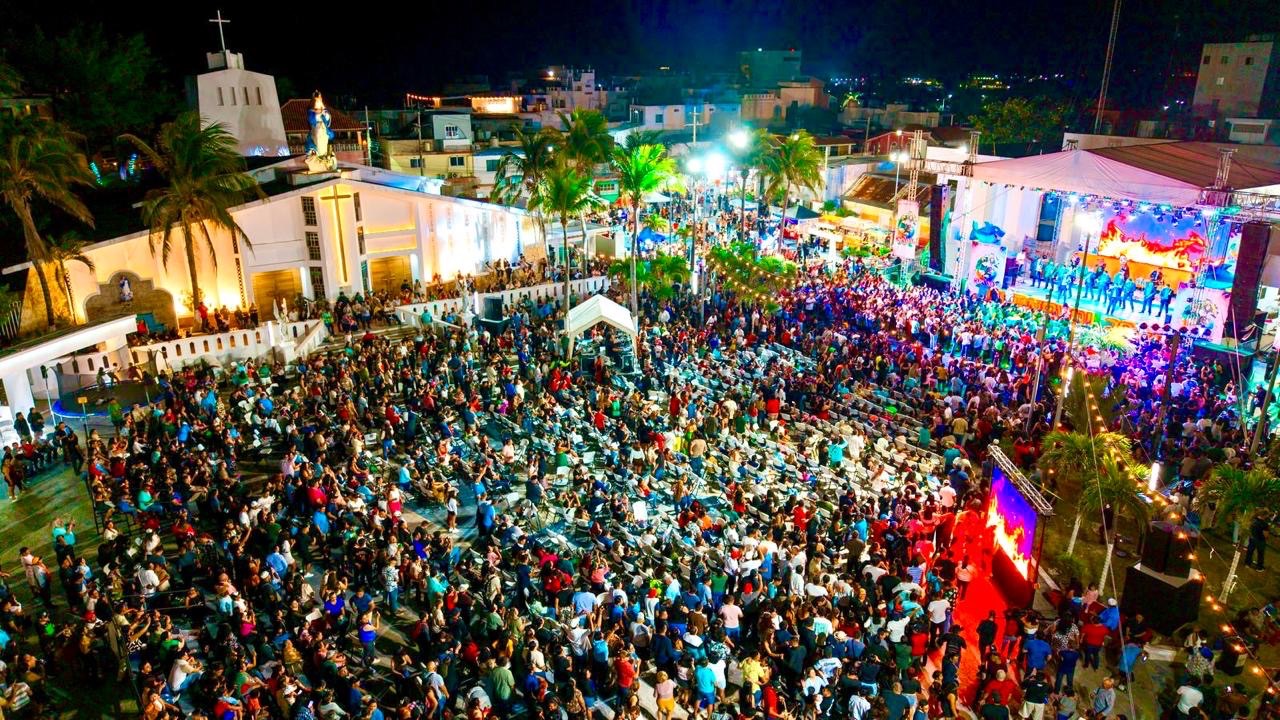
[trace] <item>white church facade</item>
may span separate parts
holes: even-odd
[[[440,181],[347,163],[318,179],[306,173],[302,158],[294,158],[251,171],[265,195],[234,208],[231,213],[250,241],[238,242],[226,229],[210,227],[215,252],[211,255],[202,239],[197,245],[196,273],[203,298],[210,309],[257,306],[263,320],[271,319],[273,305],[284,300],[292,308],[299,297],[330,300],[368,291],[398,291],[402,284],[483,272],[484,263],[500,260],[514,261],[520,253],[541,258],[543,248],[534,217],[522,209],[439,195]],[[72,310],[78,322],[95,322],[133,310],[149,322],[175,328],[193,316],[189,273],[180,232],[176,230],[168,263],[152,250],[151,232],[141,231],[89,245],[83,251],[94,263],[93,271],[78,262],[67,264]],[[133,300],[127,308],[120,300],[120,279],[127,279]],[[6,273],[27,269],[27,264],[6,268]]]

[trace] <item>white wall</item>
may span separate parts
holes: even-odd
[[[196,79],[199,112],[206,121],[222,123],[236,138],[242,155],[288,156],[288,147],[275,82],[272,76],[240,69],[223,69],[200,74]],[[249,103],[244,102],[247,88]]]

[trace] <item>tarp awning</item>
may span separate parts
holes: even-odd
[[[1112,198],[1184,206],[1198,204],[1202,186],[1135,166],[1088,150],[1069,150],[1062,152],[977,164],[972,167],[972,177],[983,182],[1038,189],[1099,195]]]
[[[596,324],[605,323],[630,335],[634,341],[637,330],[635,322],[629,310],[603,295],[595,295],[569,310],[566,332],[573,339]]]

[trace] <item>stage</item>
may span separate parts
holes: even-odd
[[[1113,312],[1107,313],[1107,301],[1089,297],[1087,288],[1081,296],[1075,321],[1088,324],[1101,323],[1124,327],[1136,327],[1142,324],[1203,327],[1206,322],[1211,324],[1210,306],[1229,296],[1226,291],[1210,288],[1193,288],[1180,290],[1172,295],[1166,312],[1161,314],[1161,303],[1157,295],[1150,312],[1144,312],[1141,291],[1134,291],[1134,299],[1114,308]],[[1049,300],[1049,289],[1043,286],[1033,287],[1025,278],[1019,277],[1016,285],[1001,290],[1005,297],[1018,305],[1038,310],[1048,309],[1051,313],[1060,313],[1064,303],[1060,292],[1055,292],[1053,299]],[[1066,307],[1075,309],[1076,287],[1067,292]],[[1221,338],[1221,329],[1217,327],[1210,337]]]
[[[52,414],[57,417],[79,419],[83,417],[106,416],[112,398],[116,399],[125,411],[134,406],[150,404],[150,397],[159,395],[160,389],[153,383],[145,388],[139,381],[124,381],[117,383],[111,383],[104,387],[94,386],[62,394],[52,405]],[[84,398],[87,402],[81,403],[80,398]]]

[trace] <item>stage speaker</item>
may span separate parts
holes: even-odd
[[[502,320],[504,316],[503,313],[503,300],[501,296],[495,297],[485,297],[484,300],[482,317],[487,320]]]
[[[1270,224],[1251,222],[1241,225],[1241,239],[1237,257],[1224,331],[1224,336],[1238,339],[1252,337],[1250,331],[1257,309],[1257,299],[1260,282],[1268,251]]]
[[[1192,563],[1189,557],[1198,545],[1198,534],[1175,524],[1164,521],[1151,522],[1141,553],[1141,564],[1155,572],[1178,577],[1187,577],[1190,573]]]
[[[929,268],[936,273],[943,273],[945,266],[945,244],[943,234],[943,226],[950,199],[950,189],[947,184],[932,186],[929,210],[930,225],[929,244],[930,251]]]
[[[1129,616],[1140,611],[1151,627],[1162,634],[1171,635],[1182,626],[1197,619],[1204,583],[1202,577],[1197,574],[1193,577],[1177,577],[1153,571],[1140,563],[1127,570],[1124,590],[1120,605],[1122,613]]]

